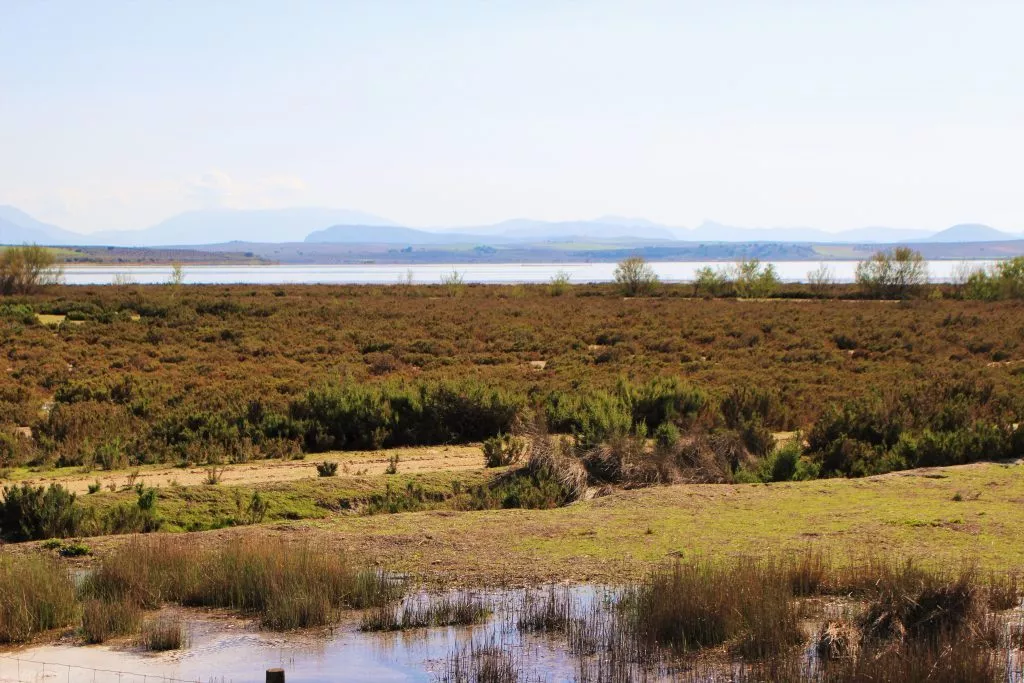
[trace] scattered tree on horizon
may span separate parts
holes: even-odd
[[[617,264],[614,273],[614,280],[621,287],[624,294],[630,297],[647,295],[653,292],[659,281],[658,276],[644,258],[636,255],[625,259]]]
[[[921,253],[908,247],[897,247],[888,251],[878,251],[867,260],[859,263],[856,270],[856,281],[869,293],[875,296],[904,298],[928,283],[928,268]]]
[[[63,276],[63,268],[58,264],[53,250],[33,244],[29,245],[5,247],[0,254],[0,293],[6,295],[31,293],[42,287],[59,283]]]

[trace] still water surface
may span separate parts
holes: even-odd
[[[370,683],[416,683],[440,680],[450,655],[468,647],[494,644],[519,653],[517,659],[527,668],[529,681],[572,681],[575,667],[564,645],[542,637],[522,634],[506,618],[510,604],[523,598],[524,590],[475,592],[494,612],[487,622],[475,627],[436,627],[389,633],[367,633],[359,631],[359,622],[352,616],[332,631],[277,633],[262,631],[251,623],[212,613],[174,608],[166,610],[188,618],[189,647],[179,652],[150,654],[131,646],[85,646],[71,642],[0,651],[0,683],[153,683],[186,681],[192,683],[264,683],[266,668],[284,667],[289,683],[365,682]],[[582,586],[567,589],[585,605],[604,593],[604,589]]]
[[[568,274],[572,283],[606,282],[613,280],[614,263],[550,263],[532,264],[501,263],[495,264],[416,264],[411,266],[396,264],[184,266],[185,282],[195,284],[386,284],[406,281],[410,277],[415,284],[436,284],[456,270],[466,283],[547,283],[560,272]],[[111,284],[116,278],[140,284],[156,284],[165,282],[170,278],[171,266],[104,266],[68,266],[65,270],[65,281],[72,285]],[[719,262],[651,262],[651,266],[664,282],[692,281],[695,271],[703,267],[726,268],[730,264]],[[790,282],[807,281],[808,272],[820,266],[817,262],[795,261],[772,261],[782,281]],[[928,266],[931,279],[936,282],[949,281],[964,261],[930,261]],[[857,261],[833,261],[826,264],[837,282],[853,282]],[[993,261],[970,261],[971,267],[985,267]]]

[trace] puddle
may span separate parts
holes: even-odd
[[[508,606],[521,599],[525,591],[473,592],[493,609],[486,623],[471,627],[434,627],[384,633],[360,632],[358,614],[353,614],[331,631],[280,633],[264,631],[249,622],[183,609],[174,609],[186,619],[190,642],[185,650],[170,653],[152,654],[135,649],[131,644],[90,646],[63,643],[0,651],[0,683],[52,682],[57,683],[151,683],[185,681],[192,683],[264,683],[266,668],[284,668],[288,682],[319,683],[346,681],[387,682],[438,681],[451,653],[473,642],[500,641],[503,647],[515,648],[531,666],[544,672],[537,680],[572,680],[574,665],[565,649],[544,638],[520,634],[508,619]],[[584,600],[592,600],[597,590],[588,588],[572,591]]]

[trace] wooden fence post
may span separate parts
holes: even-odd
[[[285,683],[285,671],[281,668],[274,668],[266,670],[266,683]]]

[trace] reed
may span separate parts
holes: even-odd
[[[265,627],[275,631],[327,625],[336,620],[338,609],[375,607],[387,603],[400,596],[403,587],[377,571],[356,567],[332,552],[308,545],[285,545],[270,539],[236,540],[218,548],[196,549],[176,539],[149,538],[136,540],[106,557],[83,587],[83,595],[109,599],[128,599],[147,607],[155,607],[167,601],[191,606],[224,607],[256,615]]]
[[[68,626],[76,618],[77,606],[73,582],[68,572],[57,559],[48,556],[34,555],[19,556],[0,556],[0,643],[24,642],[40,632],[55,628]]]
[[[138,604],[128,599],[122,599],[111,602],[98,599],[90,599],[83,602],[81,632],[84,642],[91,644],[97,644],[105,642],[113,637],[131,634],[136,630],[141,620],[142,611]]]
[[[436,626],[457,626],[478,624],[486,620],[491,610],[480,600],[467,593],[459,593],[431,598],[426,596],[408,601],[399,606],[383,605],[364,612],[360,628],[364,631],[393,631]]]
[[[181,649],[187,646],[187,634],[182,620],[177,617],[162,617],[146,621],[143,626],[139,641],[140,646],[147,651],[161,652]]]

